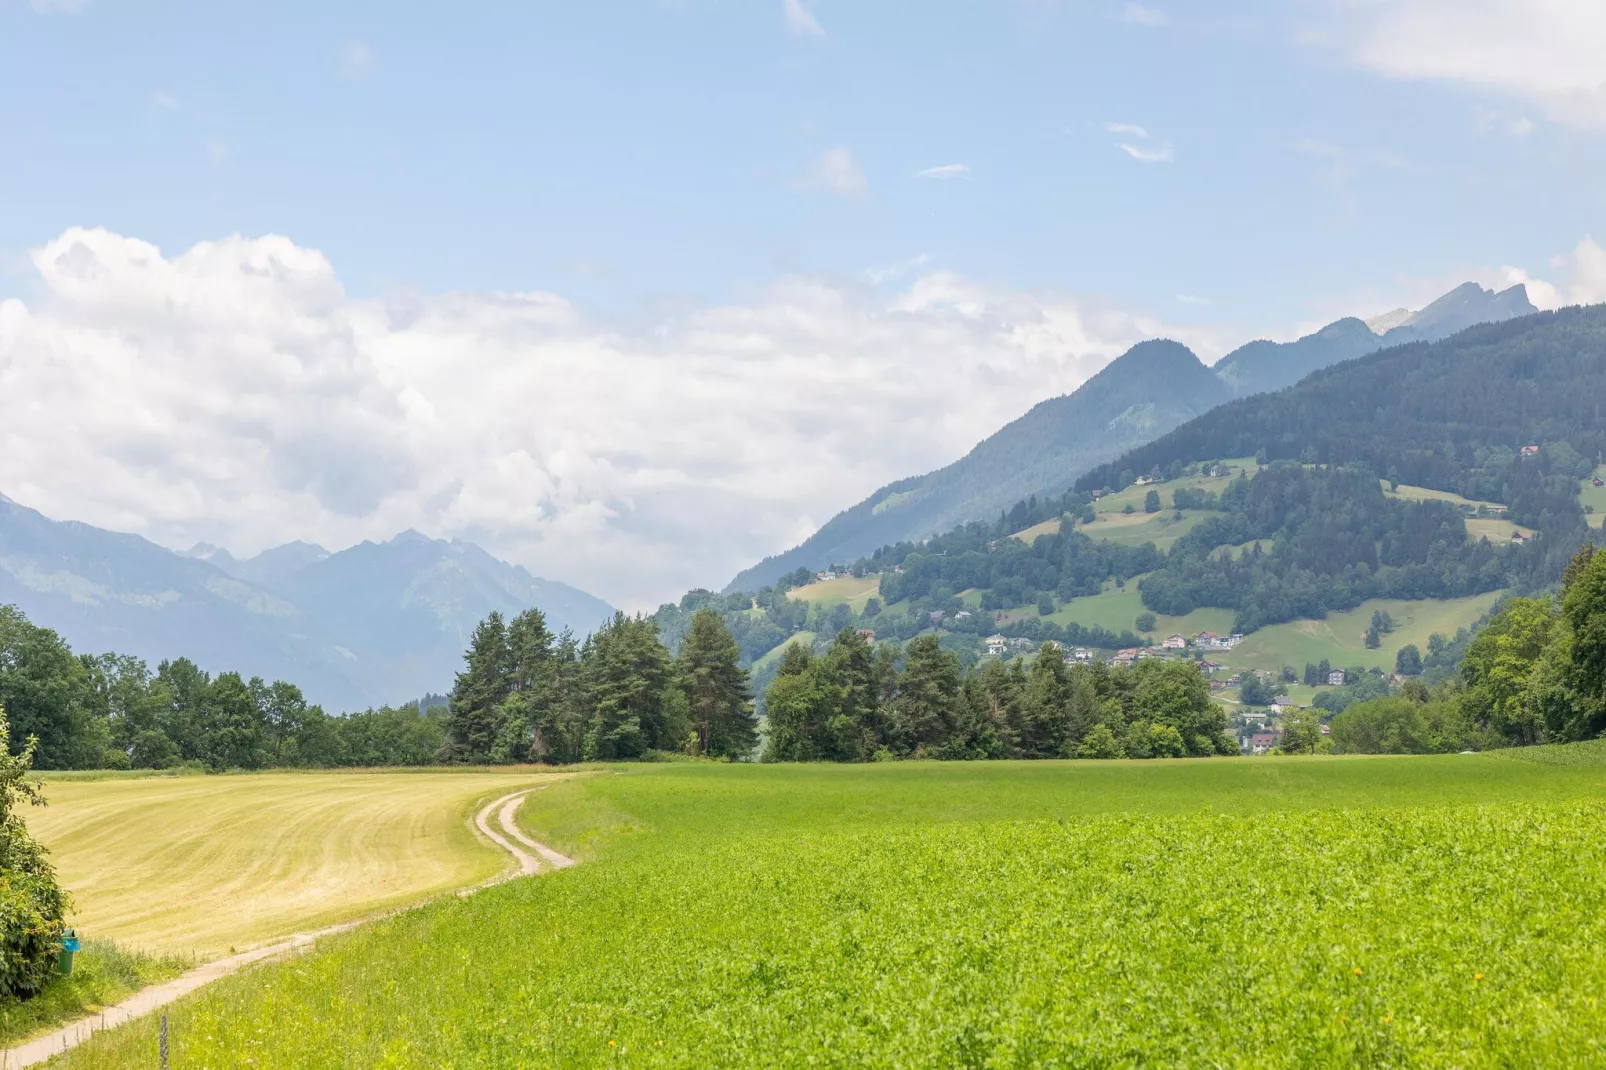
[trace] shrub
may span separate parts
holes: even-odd
[[[21,803],[43,804],[40,786],[24,779],[31,766],[36,740],[31,736],[20,755],[9,754],[9,723],[0,709],[0,999],[25,998],[38,992],[50,977],[54,961],[61,950],[67,900],[47,859],[44,848],[30,836],[17,808]]]

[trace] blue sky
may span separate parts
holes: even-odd
[[[1306,0],[1277,3],[909,3],[782,0],[452,5],[0,0],[0,298],[0,383],[13,397],[73,399],[87,414],[71,435],[56,420],[14,429],[0,490],[54,514],[142,532],[174,546],[202,538],[244,552],[296,537],[336,544],[410,528],[463,537],[626,604],[648,605],[780,550],[885,481],[945,463],[1039,399],[1068,390],[1142,336],[1173,334],[1210,359],[1256,335],[1288,336],[1336,317],[1420,304],[1457,282],[1533,280],[1538,304],[1605,298],[1606,168],[1606,8],[1579,0]]]
[[[1158,312],[1269,329],[1402,276],[1431,276],[1488,263],[1534,265],[1602,226],[1602,139],[1541,120],[1523,137],[1486,118],[1492,110],[1531,115],[1529,102],[1442,82],[1382,77],[1334,45],[1310,41],[1342,18],[1322,3],[1192,3],[1172,8],[1083,3],[818,3],[803,9],[821,32],[800,32],[782,0],[441,5],[92,2],[49,14],[15,1],[0,11],[0,122],[8,164],[0,173],[0,249],[18,253],[76,225],[99,225],[173,249],[228,234],[283,233],[330,256],[353,294],[393,289],[549,289],[618,310],[669,298],[730,301],[780,273],[864,274],[917,258],[998,285],[1095,293]],[[862,193],[810,186],[811,166],[840,147],[863,178]],[[962,178],[916,178],[922,170],[958,164]],[[1144,163],[1117,147],[1122,142],[1169,159]],[[1178,305],[1177,294],[1207,298],[1212,305]]]

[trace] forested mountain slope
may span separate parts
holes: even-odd
[[[1381,337],[1359,319],[1344,318],[1291,343],[1255,340],[1226,355],[1212,370],[1178,342],[1141,342],[1070,394],[1044,401],[976,446],[967,456],[942,469],[892,483],[831,520],[802,544],[739,573],[724,590],[755,590],[800,567],[810,569],[850,561],[883,545],[921,539],[966,522],[990,519],[1028,496],[1058,494],[1088,468],[1158,436],[1229,399],[1286,387],[1313,371],[1397,344],[1441,337],[1477,322],[1493,322],[1534,311],[1521,284],[1497,293],[1468,282],[1416,312],[1393,312]]]
[[[754,590],[799,567],[813,568],[858,557],[884,544],[930,536],[964,522],[992,516],[1030,494],[1061,490],[1080,472],[1139,443],[1147,441],[1227,399],[1227,388],[1189,349],[1173,341],[1142,342],[1104,368],[1072,394],[1044,401],[976,446],[967,456],[942,469],[891,484],[834,518],[801,545],[740,573],[726,590]]]
[[[1606,425],[1600,420],[1606,389],[1606,306],[1588,306],[1473,327],[1440,342],[1396,347],[1315,373],[1287,390],[1233,401],[1081,477],[1078,490],[1125,486],[1132,476],[1204,458],[1249,455],[1327,465],[1362,465],[1384,478],[1509,505],[1511,520],[1543,529],[1583,528],[1576,483],[1606,450]]]

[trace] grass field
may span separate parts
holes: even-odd
[[[574,869],[422,908],[332,940],[312,956],[229,978],[172,1008],[173,1066],[396,1067],[636,1064],[681,1066],[1594,1065],[1603,1059],[1598,992],[1606,977],[1606,917],[1596,907],[1606,872],[1606,771],[1599,751],[1563,765],[1478,756],[1085,763],[912,763],[852,767],[646,766],[559,784],[533,798],[522,817],[532,834],[588,861]],[[60,1060],[68,1067],[152,1066],[154,1021],[104,1034]]]
[[[817,638],[816,633],[809,631],[800,631],[791,636],[758,658],[754,660],[750,668],[752,672],[757,673],[765,669],[781,657],[787,647],[796,642],[811,650]]]
[[[527,770],[484,771],[279,773],[214,777],[47,779],[48,806],[24,814],[30,828],[45,843],[76,906],[72,921],[85,939],[109,938],[136,949],[211,955],[411,903],[490,878],[508,865],[505,853],[476,839],[466,822],[477,801],[515,787],[542,782],[544,774]]]
[[[1462,626],[1470,627],[1500,598],[1501,591],[1459,599],[1411,601],[1388,599],[1370,600],[1351,610],[1331,614],[1323,620],[1294,621],[1263,628],[1247,636],[1238,646],[1212,659],[1234,668],[1275,669],[1287,664],[1301,669],[1306,662],[1318,662],[1325,657],[1335,667],[1366,666],[1393,671],[1397,653],[1405,644],[1415,644],[1425,654],[1429,635],[1437,633],[1449,639]],[[1380,647],[1371,651],[1364,646],[1365,634],[1375,610],[1386,610],[1396,622],[1396,630],[1381,637]]]
[[[1145,611],[1138,589],[1138,579],[1131,579],[1121,589],[1109,582],[1100,594],[1078,598],[1066,603],[1047,619],[1060,624],[1078,623],[1086,627],[1102,627],[1118,633],[1123,630],[1134,629],[1136,617]],[[1156,615],[1155,635],[1160,639],[1177,632],[1189,635],[1205,630],[1221,633],[1230,631],[1234,613],[1230,610],[1205,608],[1181,617]]]
[[[1593,512],[1586,514],[1586,522],[1593,528],[1600,529],[1606,518],[1606,487],[1594,487],[1590,478],[1580,483],[1580,505],[1592,507]],[[1595,468],[1593,476],[1606,479],[1606,465]]]
[[[879,573],[862,577],[842,576],[832,580],[817,582],[788,591],[788,598],[827,605],[846,603],[857,613],[862,613],[868,598],[879,595],[880,579]]]

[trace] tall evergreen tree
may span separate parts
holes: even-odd
[[[653,749],[679,748],[684,741],[686,728],[666,699],[672,672],[669,653],[659,640],[656,625],[649,619],[618,614],[589,638],[582,651],[582,677],[590,714],[581,754],[586,761],[640,758]]]
[[[504,712],[502,706],[510,693],[512,678],[511,655],[506,627],[500,613],[492,611],[476,628],[465,656],[466,668],[457,677],[451,697],[444,756],[455,762],[481,763],[490,761],[502,734]]]
[[[910,641],[905,651],[904,669],[897,677],[897,697],[894,701],[894,724],[897,740],[903,749],[913,753],[941,744],[952,730],[960,687],[958,657],[943,649],[935,635],[921,635]]]
[[[711,609],[701,609],[694,614],[675,666],[676,682],[685,696],[690,719],[697,738],[697,752],[708,756],[734,758],[751,753],[757,741],[747,672],[739,666],[741,651],[719,614]]]

